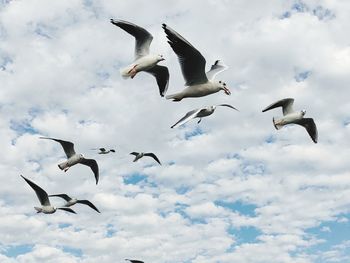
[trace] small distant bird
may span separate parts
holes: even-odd
[[[264,112],[278,107],[282,107],[283,115],[285,115],[281,118],[277,119],[277,117],[273,117],[273,123],[276,129],[279,130],[284,126],[290,124],[297,124],[303,126],[307,131],[314,143],[317,143],[318,139],[318,133],[316,125],[312,118],[304,118],[305,113],[306,115],[306,110],[296,111],[293,110],[293,106],[294,100],[293,98],[287,98],[278,101],[265,108],[262,112]]]
[[[96,184],[98,184],[99,176],[99,169],[96,160],[92,159],[87,159],[82,155],[84,154],[77,154],[74,149],[74,144],[71,142],[53,138],[45,137],[39,137],[42,139],[46,139],[53,140],[60,143],[66,153],[67,159],[66,161],[60,164],[58,164],[58,167],[65,172],[72,166],[79,163],[90,167],[94,174],[96,182]]]
[[[173,99],[173,101],[180,101],[184,98],[191,97],[200,97],[212,94],[223,90],[228,95],[232,94],[224,82],[220,81],[215,81],[214,79],[217,74],[229,68],[218,60],[212,66],[209,72],[205,72],[206,61],[202,54],[184,38],[174,30],[165,24],[161,25],[164,30],[168,39],[168,42],[173,50],[176,54],[180,63],[182,74],[186,82],[185,84],[186,88],[182,91],[165,97],[168,99]]]
[[[110,22],[115,25],[119,27],[128,33],[135,37],[135,61],[131,64],[125,68],[120,71],[124,79],[129,77],[134,78],[137,73],[141,71],[144,71],[151,74],[156,78],[159,89],[160,95],[163,97],[167,90],[169,82],[169,72],[167,67],[158,65],[157,64],[161,61],[165,60],[162,55],[153,55],[149,54],[149,50],[153,37],[147,30],[134,24],[133,23],[121,20],[111,19]]]
[[[154,153],[145,153],[131,152],[130,154],[135,156],[135,159],[132,161],[135,162],[141,158],[145,156],[151,157],[157,162],[161,165],[161,163],[157,157]]]
[[[107,154],[111,152],[115,153],[115,150],[113,149],[109,149],[108,151],[104,148],[99,148],[97,149],[92,149],[95,150],[99,150],[98,154]]]
[[[125,259],[126,261],[130,261],[132,263],[144,263],[144,262],[139,260]]]
[[[49,197],[58,197],[63,198],[66,202],[65,207],[69,207],[74,205],[78,203],[87,205],[99,213],[101,212],[89,201],[87,200],[79,200],[76,198],[72,198],[66,194],[56,194],[54,195],[49,195]]]
[[[176,123],[172,126],[170,127],[173,128],[177,127],[186,123],[192,119],[196,118],[200,118],[199,119],[197,123],[200,123],[202,118],[210,115],[214,113],[215,109],[219,106],[223,106],[231,108],[238,111],[236,108],[228,104],[222,104],[218,105],[215,105],[197,109],[193,110],[189,112],[182,118]]]
[[[42,206],[43,207],[34,207],[37,212],[38,213],[51,214],[55,213],[57,209],[63,210],[68,212],[76,214],[77,213],[73,210],[69,208],[65,207],[60,207],[56,208],[51,205],[49,199],[48,195],[45,190],[44,190],[40,187],[28,179],[21,175],[21,176],[31,187],[35,192]]]

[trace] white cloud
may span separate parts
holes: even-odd
[[[331,241],[309,236],[307,229],[320,226],[325,220],[345,228],[349,211],[350,187],[348,163],[349,149],[349,114],[348,89],[350,64],[349,41],[349,16],[350,4],[345,1],[314,0],[294,1],[178,1],[170,6],[166,1],[65,1],[21,0],[2,3],[0,11],[0,143],[1,147],[0,158],[0,212],[0,262],[118,262],[130,257],[150,262],[289,262],[297,263],[345,261],[349,258],[346,241],[317,252],[309,248]],[[149,74],[141,73],[132,80],[123,80],[119,74],[119,68],[131,62],[133,51],[133,38],[109,22],[109,18],[119,18],[131,21],[147,28],[154,36],[151,51],[164,54],[170,73],[169,94],[182,89],[184,83],[176,56],[167,43],[160,23],[166,23],[188,39],[207,58],[207,69],[217,59],[222,59],[230,68],[219,76],[231,87],[232,97],[220,93],[198,99],[189,99],[174,103],[159,97],[155,80]],[[307,109],[307,116],[315,119],[319,132],[319,143],[314,145],[303,127],[295,126],[275,131],[271,118],[281,114],[280,110],[261,114],[261,109],[276,100],[285,97],[295,97],[295,109]],[[63,193],[91,201],[102,211],[100,215],[83,204],[74,207],[78,214],[72,215],[59,211],[53,215],[36,214],[33,207],[39,203],[32,189],[18,175],[25,175],[50,193]],[[100,167],[100,181],[97,187],[89,167],[77,166],[64,173],[56,165],[65,158],[59,143],[37,139],[42,135],[74,141],[77,151],[97,160]],[[199,123],[191,122],[182,128],[170,129],[171,125],[192,108],[228,102],[238,108],[240,112],[220,111]],[[152,151],[161,159],[162,167],[146,157],[133,164],[131,151]],[[102,146],[116,148],[116,154],[100,155],[90,149]],[[243,207],[231,209],[217,205],[217,201],[233,204],[241,203]],[[30,252],[21,252],[9,247],[32,245]],[[247,241],[248,232],[251,227],[258,233],[255,239]],[[244,205],[252,205],[254,213],[246,213]],[[52,204],[61,206],[62,200],[54,198]],[[297,81],[295,76],[309,72]],[[229,229],[240,230],[238,234],[232,234]],[[329,231],[326,226],[319,231]],[[132,183],[139,176],[140,182]]]

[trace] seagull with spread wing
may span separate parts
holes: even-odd
[[[73,166],[79,163],[90,167],[93,172],[95,177],[96,183],[97,185],[99,178],[99,169],[96,160],[92,159],[87,159],[82,155],[84,154],[77,154],[74,149],[74,144],[71,142],[53,138],[45,137],[39,137],[42,139],[46,139],[53,140],[61,144],[67,157],[66,161],[60,164],[58,164],[58,167],[65,172],[72,166]]]
[[[196,123],[200,123],[202,118],[205,117],[206,117],[214,113],[215,109],[219,106],[224,106],[238,111],[236,108],[228,104],[221,104],[219,105],[215,105],[201,108],[193,110],[189,112],[182,118],[176,123],[170,128],[174,128],[182,125],[195,118],[199,118],[198,122]]]
[[[115,25],[119,27],[128,33],[134,36],[136,42],[135,45],[135,58],[134,62],[125,68],[121,70],[122,78],[134,78],[137,73],[143,71],[152,74],[156,79],[159,89],[160,95],[163,97],[167,90],[169,81],[169,72],[167,67],[158,65],[157,64],[161,61],[165,60],[162,55],[157,55],[149,54],[149,50],[153,37],[147,30],[132,23],[127,21],[119,20],[115,19],[111,19],[110,22]]]
[[[101,212],[96,208],[96,206],[89,201],[87,200],[79,200],[76,198],[72,198],[66,194],[55,194],[53,195],[49,195],[49,197],[58,197],[63,198],[66,202],[65,207],[69,207],[74,205],[78,203],[87,205],[99,213]]]
[[[49,199],[47,192],[37,185],[28,179],[21,175],[21,176],[31,187],[35,192],[42,206],[40,207],[34,207],[37,212],[37,213],[52,214],[56,212],[57,210],[58,209],[66,211],[72,213],[76,213],[75,211],[67,207],[60,207],[56,208],[51,205]]]
[[[135,157],[133,161],[134,162],[138,161],[141,158],[145,156],[151,157],[152,158],[161,165],[161,163],[157,157],[154,153],[147,153],[139,152],[141,153],[137,152],[131,152],[130,155],[134,155]]]
[[[91,150],[99,150],[98,154],[107,154],[112,152],[115,153],[115,150],[113,149],[106,150],[105,148],[98,148],[96,149],[97,148]]]
[[[182,91],[178,93],[166,96],[167,99],[171,99],[174,101],[180,101],[184,98],[191,97],[200,97],[212,94],[223,90],[228,95],[232,94],[224,82],[215,80],[216,75],[229,68],[219,60],[215,61],[210,70],[206,73],[205,71],[206,61],[202,54],[184,38],[174,30],[165,24],[162,25],[168,39],[168,42],[178,57],[180,63],[182,74],[185,80],[185,84],[186,88]]]
[[[306,115],[306,110],[296,111],[293,110],[293,106],[294,100],[293,98],[287,98],[278,101],[270,105],[261,111],[264,112],[278,107],[282,107],[283,115],[285,115],[281,118],[273,117],[273,121],[274,127],[278,130],[284,126],[290,124],[297,124],[303,126],[307,131],[314,143],[317,143],[318,139],[318,133],[316,125],[312,118],[304,118],[305,113]]]

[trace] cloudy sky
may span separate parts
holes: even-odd
[[[343,0],[275,0],[267,1],[255,0],[141,1],[85,0],[2,0],[0,6],[0,187],[0,262],[124,262],[125,258],[139,259],[149,263],[182,262],[210,263],[215,262],[263,263],[268,262],[350,262],[350,172],[348,159],[350,155],[350,90],[350,2]],[[168,95],[180,91],[184,84],[177,58],[167,42],[160,24],[165,23],[187,38],[207,59],[207,69],[218,58],[230,67],[218,77],[227,83],[233,95],[227,96],[222,92],[201,98],[188,99],[175,103],[160,97],[154,77],[142,72],[132,80],[123,80],[118,70],[132,61],[134,45],[133,37],[109,22],[110,18],[124,19],[145,27],[154,37],[150,51],[164,56],[171,75]],[[34,192],[21,178],[20,173],[39,185],[50,194],[64,193],[92,201],[101,211],[101,215],[84,205],[75,206],[76,215],[60,211],[52,215],[36,214],[33,207],[39,204]],[[319,143],[315,145],[301,126],[291,126],[275,131],[271,117],[281,115],[280,109],[262,113],[263,108],[275,101],[287,97],[295,97],[295,109],[307,109],[306,117],[314,117],[319,133]],[[100,183],[96,186],[90,168],[77,165],[64,174],[56,165],[66,158],[59,143],[39,139],[40,135],[74,141],[76,150],[98,161],[100,169]],[[223,107],[197,125],[195,121],[176,129],[169,128],[189,110],[218,103],[229,103],[238,108],[239,113]],[[162,162],[162,167],[146,157],[133,164],[131,151],[151,151],[156,153]],[[116,148],[117,153],[102,156],[90,149],[103,146]],[[52,198],[54,206],[62,205],[62,199]]]

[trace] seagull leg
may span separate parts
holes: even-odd
[[[133,79],[137,73],[136,69],[137,65],[138,64],[134,65],[129,71],[128,74],[132,73],[131,74],[131,78]]]

